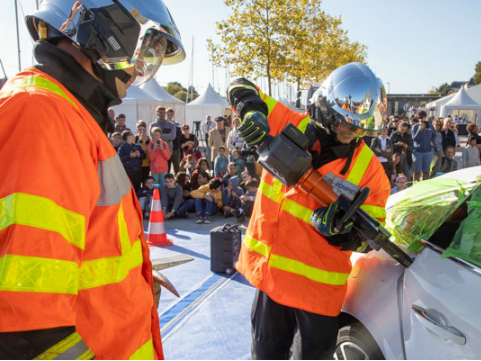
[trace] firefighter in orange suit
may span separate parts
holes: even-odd
[[[140,84],[152,77],[162,63],[172,64],[181,61],[185,57],[179,34],[162,0],[150,0],[147,4],[139,0],[45,0],[34,14],[26,17],[27,28],[35,41],[34,55],[39,64],[21,72],[7,82],[0,92],[0,135],[3,140],[0,149],[0,167],[3,171],[0,186],[0,359],[146,359],[163,358],[158,316],[153,295],[152,270],[142,224],[141,209],[122,165],[106,134],[113,131],[113,120],[108,116],[107,107],[120,103],[131,83]]]
[[[243,242],[237,268],[257,290],[252,309],[252,359],[287,359],[292,355],[296,359],[319,359],[332,358],[339,325],[338,319],[346,292],[346,284],[351,268],[350,256],[352,251],[367,248],[348,227],[342,234],[336,233],[333,225],[339,216],[336,206],[323,207],[295,187],[287,188],[264,170],[250,223]],[[290,122],[309,138],[309,151],[313,157],[313,167],[336,183],[355,190],[359,187],[370,187],[371,193],[361,208],[383,223],[385,216],[385,204],[390,192],[389,182],[380,163],[361,137],[367,135],[375,136],[382,131],[385,106],[385,93],[381,82],[366,65],[352,63],[334,70],[315,93],[312,100],[317,122],[306,114],[297,113],[263,93],[253,83],[241,78],[231,83],[228,90],[229,102],[243,120],[239,130],[246,143],[253,145],[260,144],[267,134],[276,135]]]

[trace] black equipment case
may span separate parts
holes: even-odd
[[[211,243],[211,271],[217,273],[222,273],[231,274],[235,269],[235,264],[238,259],[241,243],[241,232],[236,225],[225,224],[214,228],[210,231]]]

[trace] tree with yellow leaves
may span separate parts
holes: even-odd
[[[341,19],[330,16],[321,9],[321,0],[225,0],[225,5],[232,7],[233,13],[229,19],[217,22],[217,33],[222,39],[218,45],[208,38],[208,45],[213,63],[217,66],[230,65],[231,75],[241,75],[254,78],[267,77],[269,94],[272,94],[272,82],[287,80],[296,83],[299,88],[309,82],[320,81],[338,66],[355,61],[363,62],[365,57],[365,46],[356,42],[350,44],[346,31],[341,29]]]

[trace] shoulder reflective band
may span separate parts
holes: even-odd
[[[56,359],[61,360],[92,360],[95,356],[93,353],[85,343],[77,332],[75,332],[63,340],[48,349],[41,354],[34,358],[34,360],[52,360]]]
[[[85,224],[85,217],[60,206],[51,200],[43,197],[22,193],[14,193],[4,198],[0,199],[0,231],[12,225],[16,224],[38,228],[59,233],[71,244],[83,250],[85,249],[85,239],[86,235]]]
[[[370,163],[373,156],[373,152],[364,144],[360,152],[356,158],[353,166],[346,180],[356,185],[359,185]]]
[[[309,116],[308,116],[301,120],[301,121],[297,127],[302,133],[305,133],[307,127],[311,119]]]
[[[281,256],[271,253],[271,247],[247,235],[244,238],[244,245],[254,252],[264,257],[268,258],[268,265],[273,268],[300,275],[317,282],[329,285],[338,286],[343,286],[347,281],[349,274],[345,273],[332,272],[309,266],[299,261]]]
[[[24,88],[33,88],[35,87],[44,89],[52,92],[60,96],[69,102],[77,109],[79,109],[76,103],[66,95],[64,91],[56,84],[42,77],[38,76],[27,76],[14,81],[2,89],[0,93],[1,96],[8,96],[17,89]]]
[[[129,360],[153,360],[154,358],[154,349],[152,339],[151,339],[144,344],[136,351],[129,357]]]
[[[98,161],[98,175],[100,183],[101,193],[97,201],[96,206],[108,206],[120,203],[121,202],[121,198],[129,193],[131,188],[130,182],[120,159],[117,154],[111,157],[110,157],[103,161]]]
[[[78,264],[74,262],[46,258],[12,255],[8,254],[0,258],[0,291],[12,291],[52,293],[71,294],[77,294],[78,290],[78,281],[79,271]]]
[[[273,185],[271,185],[263,180],[261,181],[258,189],[259,189],[260,193],[273,201],[277,203],[280,203],[281,199],[284,197],[284,193],[282,191],[282,183],[280,182],[276,179],[274,179]]]

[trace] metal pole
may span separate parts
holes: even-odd
[[[16,26],[17,40],[18,58],[18,62],[19,72],[22,70],[21,65],[21,52],[20,48],[19,31],[18,17],[17,0],[14,0],[15,16]]]

